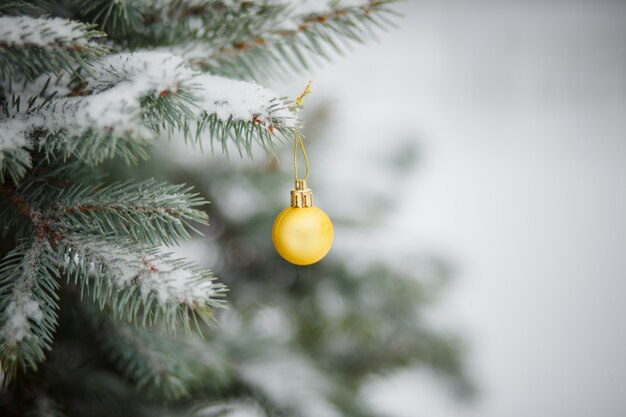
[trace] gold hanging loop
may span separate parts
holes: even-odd
[[[297,107],[301,108],[302,106],[302,101],[304,97],[311,93],[311,88],[310,88],[312,81],[310,80],[306,86],[303,92],[296,98],[295,103]]]
[[[301,135],[297,129],[295,133],[294,144],[294,178],[296,181],[300,179],[298,177],[297,156],[298,146],[300,147],[305,163],[305,174],[303,180],[307,181],[309,174],[309,165],[308,158]]]
[[[294,180],[297,182],[301,180],[298,177],[297,157],[298,147],[300,147],[304,158],[305,164],[305,175],[302,181],[307,181],[309,174],[309,163],[308,158],[302,138],[302,135],[297,127],[294,134],[294,154],[293,158],[294,170]],[[295,102],[297,109],[302,109],[302,101],[304,97],[311,93],[311,81],[309,81],[304,90],[296,99]]]

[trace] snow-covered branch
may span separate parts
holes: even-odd
[[[82,23],[56,17],[47,18],[23,16],[0,16],[0,48],[15,47],[38,47],[43,48],[64,47],[81,48],[87,45],[90,27]]]
[[[82,96],[54,99],[46,106],[29,118],[29,124],[35,128],[45,128],[52,131],[64,131],[66,136],[78,138],[91,131],[102,131],[109,135],[135,134],[139,136],[151,136],[142,119],[142,101],[149,97],[156,98],[175,93],[187,83],[193,75],[192,71],[184,67],[181,59],[169,54],[144,52],[140,53],[115,55],[107,57],[98,68],[94,69],[92,76],[87,77],[87,91],[82,92]]]
[[[3,159],[10,159],[19,149],[32,148],[42,150],[50,157],[72,155],[90,164],[97,164],[108,158],[119,156],[131,162],[148,156],[148,150],[161,133],[171,134],[179,131],[187,139],[199,140],[208,132],[212,140],[223,142],[233,139],[237,146],[248,146],[255,137],[265,149],[271,151],[273,144],[271,138],[273,132],[283,133],[297,126],[297,120],[285,101],[269,90],[255,84],[195,72],[187,67],[181,57],[163,52],[139,52],[109,56],[85,78],[85,83],[77,95],[47,99],[44,105],[26,114],[15,114],[13,118],[0,123],[0,169]]]
[[[223,307],[224,285],[215,282],[209,271],[201,269],[185,261],[173,258],[170,254],[157,249],[143,249],[139,246],[122,240],[106,240],[76,235],[69,235],[62,240],[64,264],[71,279],[89,293],[102,309],[107,305],[116,315],[145,325],[162,324],[167,328],[173,330],[180,323],[189,331],[191,322],[198,326],[198,319],[210,324],[213,319],[213,309]]]
[[[57,73],[61,71],[77,74],[82,70],[88,70],[87,61],[97,58],[108,52],[108,47],[89,41],[94,38],[104,36],[101,32],[93,31],[92,26],[58,17],[0,16],[0,79],[21,80],[33,80],[42,73],[47,72]]]
[[[297,120],[291,110],[284,105],[274,92],[255,83],[229,79],[224,77],[204,74],[195,78],[196,85],[194,91],[200,98],[197,107],[205,115],[213,115],[222,122],[235,121],[259,123],[269,128],[271,126],[278,128],[296,128]]]
[[[0,336],[0,362],[3,372],[11,378],[19,367],[36,368],[38,362],[44,359],[44,350],[50,349],[52,344],[52,334],[57,322],[58,297],[55,292],[58,286],[56,279],[57,273],[49,244],[44,239],[31,242],[24,242],[8,254],[0,264]]]

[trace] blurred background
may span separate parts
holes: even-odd
[[[282,95],[296,97],[309,79],[313,79],[313,94],[306,98],[303,113],[315,203],[329,213],[336,226],[335,245],[328,258],[311,269],[296,270],[282,262],[269,245],[272,217],[287,204],[292,174],[290,145],[280,146],[279,165],[258,154],[254,161],[194,151],[173,142],[178,160],[164,175],[173,181],[191,181],[211,200],[209,237],[180,249],[205,264],[230,286],[232,309],[208,346],[234,357],[242,383],[276,402],[310,417],[336,416],[335,404],[351,416],[428,417],[625,416],[626,412],[626,123],[626,1],[611,0],[583,1],[429,1],[400,2],[396,7],[403,15],[396,29],[380,35],[380,42],[354,47],[352,52],[287,81],[278,79],[269,85]],[[145,172],[161,171],[173,154],[167,153]]]
[[[397,5],[404,15],[397,30],[380,35],[380,42],[362,47],[311,72],[314,94],[308,98],[302,117],[308,121],[323,116],[323,129],[308,129],[313,186],[316,203],[336,216],[352,215],[383,227],[355,237],[347,233],[336,235],[335,255],[363,264],[375,253],[409,269],[411,251],[437,253],[454,266],[454,278],[437,307],[428,311],[430,323],[461,334],[467,346],[465,357],[477,392],[474,401],[457,401],[442,381],[420,368],[391,372],[371,381],[364,394],[371,407],[396,417],[625,416],[626,408],[626,156],[626,2],[617,0],[484,1],[410,1]],[[416,144],[417,167],[400,176],[389,173],[403,161],[411,144]],[[273,87],[284,95],[296,96],[308,79],[298,77],[288,84],[277,82]],[[395,203],[364,212],[361,200],[385,194]],[[289,152],[285,152],[280,169],[289,176]],[[391,163],[385,156],[401,150]]]

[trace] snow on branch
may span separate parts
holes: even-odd
[[[201,98],[198,106],[204,114],[214,115],[220,120],[224,122],[231,120],[260,123],[269,126],[292,128],[296,126],[296,119],[293,113],[285,106],[275,106],[281,102],[277,98],[275,93],[255,83],[229,79],[224,77],[204,74],[197,77],[195,91]]]
[[[90,27],[84,24],[66,19],[55,17],[46,18],[23,16],[0,16],[0,48],[15,47],[70,47],[79,48],[85,46],[89,38]]]
[[[40,322],[43,318],[43,313],[41,309],[41,302],[37,300],[32,292],[34,284],[34,275],[37,262],[37,258],[40,254],[41,248],[37,245],[27,251],[23,256],[20,274],[16,279],[15,285],[11,294],[10,300],[3,312],[7,319],[3,324],[0,333],[4,342],[10,345],[14,345],[20,342],[25,338],[34,336],[30,320],[36,323]]]
[[[175,329],[177,324],[182,324],[186,330],[190,330],[190,321],[199,326],[198,319],[207,323],[212,323],[213,309],[223,307],[222,298],[226,289],[222,284],[215,282],[209,271],[201,269],[186,261],[173,258],[171,254],[163,252],[159,248],[145,249],[124,240],[106,240],[76,235],[64,236],[62,253],[69,280],[72,278],[99,303],[101,308],[108,306],[117,316],[147,325],[161,323],[170,329]]]
[[[95,70],[92,76],[87,78],[89,94],[81,97],[68,97],[54,100],[32,119],[39,127],[54,130],[66,130],[69,136],[80,137],[88,131],[101,130],[111,134],[120,134],[134,132],[144,135],[146,128],[142,122],[141,106],[143,98],[164,96],[170,93],[176,93],[193,75],[191,71],[183,66],[182,59],[169,54],[144,52],[144,53],[113,55],[103,60],[102,66]]]
[[[18,114],[13,118],[0,123],[0,143],[7,144],[0,149],[0,168],[4,167],[1,159],[12,159],[15,150],[31,147],[43,150],[51,157],[58,151],[64,156],[73,155],[90,164],[97,164],[108,158],[119,156],[130,162],[149,156],[147,151],[155,137],[154,131],[145,123],[142,108],[142,101],[151,96],[157,98],[165,92],[175,92],[194,74],[183,66],[182,60],[169,54],[138,53],[115,55],[105,58],[86,80],[85,91],[77,91],[71,96],[50,99],[45,105],[25,116]]]
[[[196,123],[194,129],[196,138],[202,137],[203,132],[208,131],[212,144],[216,141],[221,143],[223,150],[227,152],[226,146],[229,141],[235,144],[240,153],[244,148],[250,156],[253,140],[257,140],[261,146],[270,156],[273,152],[274,146],[274,133],[284,137],[299,126],[299,121],[284,99],[280,99],[271,91],[253,82],[248,82],[233,80],[219,76],[206,74],[196,77],[197,83],[195,93],[200,99],[194,108]]]
[[[232,138],[237,144],[249,145],[253,138],[258,138],[266,150],[273,148],[271,136],[275,128],[280,133],[297,126],[297,120],[286,102],[271,91],[257,85],[216,76],[201,74],[188,68],[181,57],[163,52],[139,52],[109,56],[85,78],[86,84],[72,96],[47,99],[45,104],[26,115],[18,114],[0,124],[0,169],[3,156],[12,155],[12,151],[29,147],[42,150],[51,158],[58,153],[65,157],[73,155],[89,164],[97,164],[108,158],[119,156],[130,162],[147,157],[149,148],[161,133],[172,134],[180,131],[186,139],[200,139],[207,130],[213,140],[225,141]]]
[[[27,168],[31,166],[31,158],[28,150],[30,144],[26,136],[27,124],[21,119],[12,119],[0,124],[0,184],[5,182],[5,172],[14,180],[22,177],[26,172]]]
[[[44,359],[44,350],[50,349],[52,344],[52,332],[56,326],[58,305],[56,291],[58,284],[56,280],[57,272],[49,243],[44,240],[38,240],[32,243],[28,242],[20,244],[3,259],[0,265],[0,311],[2,312],[0,322],[0,363],[5,374],[12,377],[19,367],[29,367],[35,369],[38,363]]]
[[[5,153],[9,153],[18,149],[28,147],[29,141],[27,138],[29,128],[27,118],[18,118],[12,119],[6,121],[1,124],[0,133],[0,160]]]
[[[66,19],[56,17],[0,16],[0,79],[19,80],[33,80],[43,72],[56,72],[63,71],[79,75],[79,69],[88,69],[88,61],[104,55],[110,49],[89,40],[105,35],[100,32],[94,31],[91,26]]]

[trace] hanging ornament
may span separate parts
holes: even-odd
[[[309,164],[302,137],[296,128],[294,139],[294,173],[295,187],[291,191],[291,205],[279,213],[274,223],[272,231],[272,241],[278,253],[287,261],[297,265],[309,265],[320,261],[329,251],[333,242],[333,228],[331,220],[322,210],[312,205],[312,191],[308,187],[306,182],[309,174]],[[297,160],[298,146],[302,150],[306,168],[304,179],[298,179]],[[302,108],[301,101],[310,91],[310,81],[305,90],[296,100],[297,108]]]

